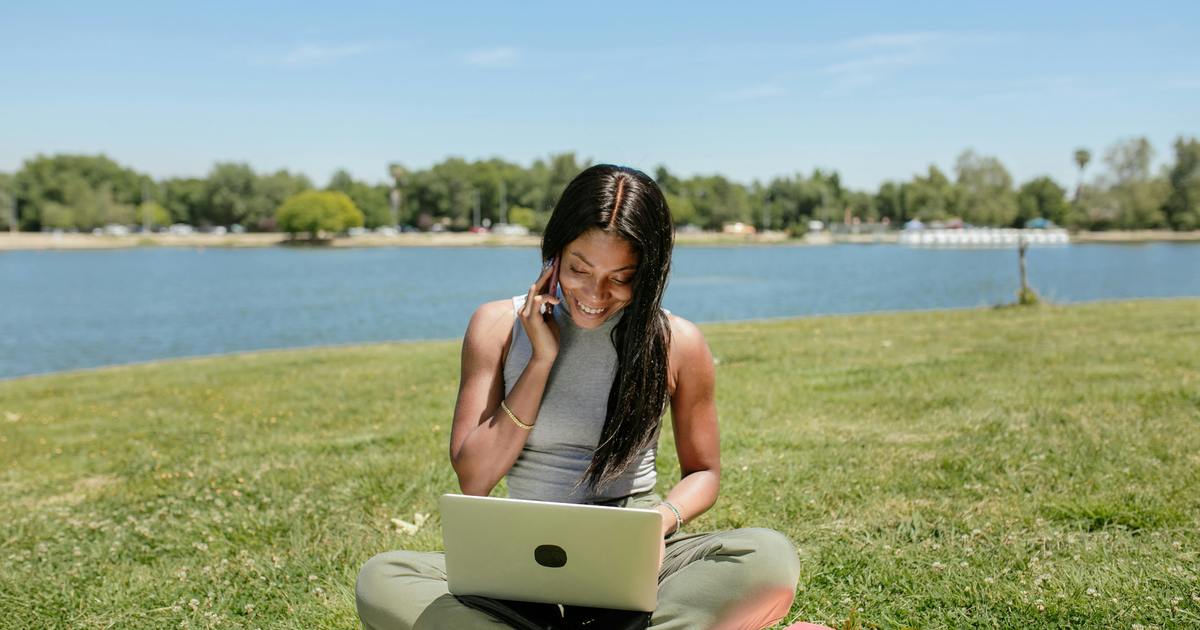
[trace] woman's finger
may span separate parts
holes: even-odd
[[[525,306],[521,312],[522,316],[528,317],[531,312],[531,306],[537,294],[538,283],[535,283],[530,286],[526,297]]]
[[[537,280],[530,287],[526,301],[526,307],[521,311],[522,316],[528,317],[536,313],[540,314],[540,310],[534,310],[532,307],[535,297],[541,293],[548,283],[553,271],[553,265],[546,265],[543,269]]]
[[[554,271],[554,265],[552,264],[544,267],[535,284],[536,284],[539,293],[544,292],[549,288],[549,281]]]

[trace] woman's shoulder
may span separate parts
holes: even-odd
[[[474,352],[502,352],[511,336],[514,316],[514,300],[509,298],[482,303],[474,312],[468,324],[464,339],[464,349]]]
[[[673,313],[667,312],[668,321],[670,325],[672,354],[678,351],[690,353],[701,347],[708,347],[704,337],[698,326],[689,320]]]
[[[711,374],[713,367],[713,359],[707,343],[700,329],[692,322],[675,314],[667,313],[671,331],[669,355],[668,387],[673,397],[680,379],[691,379],[698,375]]]

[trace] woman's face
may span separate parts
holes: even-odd
[[[588,329],[597,327],[620,312],[633,298],[632,282],[639,260],[631,245],[619,236],[597,229],[590,229],[564,248],[560,264],[559,279],[567,309],[577,327]]]

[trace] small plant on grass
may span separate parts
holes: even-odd
[[[1028,245],[1023,236],[1019,242],[1018,248],[1019,258],[1020,288],[1018,292],[1017,306],[1032,306],[1040,303],[1040,299],[1036,292],[1028,285],[1026,269],[1026,252]]]

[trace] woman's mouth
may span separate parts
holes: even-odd
[[[589,307],[576,300],[576,304],[580,311],[585,314],[591,316],[597,316],[602,314],[608,309],[604,308],[595,308]]]

